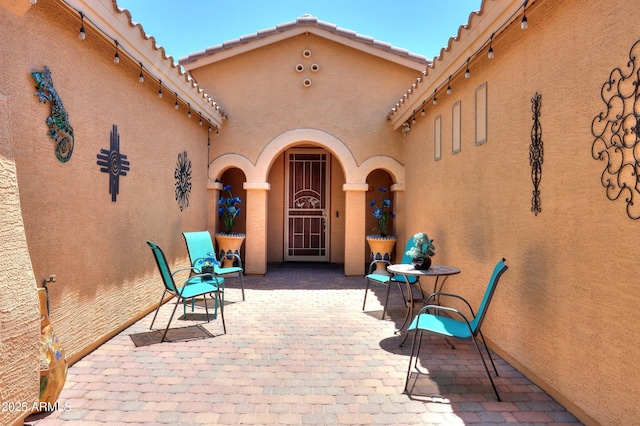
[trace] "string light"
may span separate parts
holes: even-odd
[[[81,11],[80,13],[81,19],[81,27],[79,31],[79,39],[81,40],[85,40],[86,36],[86,34],[84,24],[84,15]]]
[[[37,4],[37,0],[29,0],[30,3],[34,5]]]
[[[489,59],[493,59],[494,57],[494,52],[492,46],[492,42],[494,35],[495,34],[492,34],[490,40],[490,42],[488,52],[488,57]]]
[[[487,55],[489,59],[493,59],[496,56],[492,44],[493,39],[496,33],[500,33],[503,29],[515,21],[520,13],[520,8],[518,8],[495,32],[491,34],[489,41],[489,47],[487,51]],[[464,78],[470,78],[470,70],[469,66],[471,57],[479,55],[486,45],[485,43],[467,59],[464,74]],[[522,11],[521,28],[524,30],[528,28],[528,20],[526,16],[526,8],[529,0],[524,0],[522,7],[521,5]],[[392,116],[399,112],[406,98],[406,93],[405,98],[401,98],[399,102],[395,106],[388,115],[386,119],[391,120]],[[419,83],[424,80],[430,70],[426,69],[422,71],[422,75],[415,80]],[[451,83],[452,75],[449,75],[446,91],[447,95],[452,94]],[[462,70],[462,66],[453,73],[456,74]],[[408,121],[402,124],[407,125]],[[435,92],[433,101],[435,101]],[[433,63],[430,67],[434,67]],[[416,88],[414,84],[412,88]],[[415,115],[416,111],[412,114]]]
[[[437,105],[437,98],[436,94],[437,90],[436,88],[434,91],[433,99],[432,103],[434,104],[432,105]]]
[[[118,41],[94,23],[81,11],[69,4],[67,0],[61,0],[65,5],[79,15],[81,19],[81,26],[78,33],[79,40],[86,40],[85,17],[93,30],[98,30],[108,40],[112,40],[115,45],[115,50],[113,60],[115,64],[119,64],[121,58],[120,51],[125,52],[125,59],[128,58],[134,62],[139,62],[140,70],[138,81],[143,84],[145,80],[144,72],[145,73],[143,64],[121,46]],[[215,103],[211,98],[204,94],[206,100],[220,115],[222,120],[228,120],[228,116],[221,107]],[[157,80],[159,84],[158,98],[163,98],[162,85],[162,81],[151,74],[147,72],[152,78],[152,80]],[[175,98],[174,108],[177,110],[179,109],[180,98],[177,92],[174,92]],[[30,4],[34,5],[38,3],[38,0],[28,0]],[[200,93],[204,92],[197,87],[197,83],[192,85]],[[191,118],[192,112],[189,104],[189,108],[188,117]],[[202,125],[202,114],[200,111],[200,120],[199,124]],[[207,118],[208,123],[212,126],[211,120]]]
[[[114,63],[118,64],[120,62],[120,58],[118,50],[118,42],[116,39],[115,44],[115,49],[116,49],[114,57]]]
[[[426,114],[425,108],[423,107],[421,112],[421,116],[425,116]]]

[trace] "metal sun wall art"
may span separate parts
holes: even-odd
[[[625,67],[617,67],[612,70],[608,79],[601,88],[601,98],[604,104],[604,110],[594,117],[591,127],[592,134],[595,138],[592,144],[592,155],[594,159],[604,162],[605,166],[601,176],[601,184],[605,187],[607,199],[614,201],[624,195],[624,199],[627,205],[626,210],[628,217],[635,220],[640,218],[640,82],[639,78],[640,70],[640,40],[634,43],[630,50],[629,59]]]
[[[530,164],[532,168],[531,175],[534,189],[533,190],[532,206],[531,210],[536,215],[541,212],[541,203],[539,186],[541,179],[543,159],[543,150],[542,131],[540,121],[539,121],[541,105],[541,95],[536,93],[531,100],[532,104],[532,112],[533,124],[531,132],[531,144],[529,148]]]
[[[112,202],[116,202],[117,195],[119,192],[119,177],[128,175],[126,172],[130,170],[129,165],[131,164],[127,160],[127,156],[120,153],[120,135],[118,134],[117,125],[114,124],[110,136],[110,150],[102,149],[100,150],[100,154],[97,154],[97,164],[101,166],[100,171],[105,173],[109,173],[109,192],[111,195]]]
[[[50,70],[45,66],[43,72],[32,72],[32,76],[37,84],[35,95],[38,96],[39,102],[46,103],[48,100],[51,104],[51,114],[45,121],[49,128],[48,136],[56,142],[56,156],[60,162],[66,162],[70,159],[73,152],[74,144],[74,138],[73,129],[69,122],[68,115],[57,92],[54,88]]]
[[[174,174],[176,180],[175,185],[175,198],[181,211],[187,208],[189,204],[189,198],[192,186],[191,181],[191,170],[192,164],[191,160],[187,158],[187,152],[185,151],[178,154],[178,158]]]

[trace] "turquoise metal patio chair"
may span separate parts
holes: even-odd
[[[415,360],[414,367],[419,376],[418,363],[421,337],[423,333],[427,332],[447,338],[470,339],[472,340],[479,354],[498,401],[501,401],[499,394],[477,341],[476,337],[479,335],[497,377],[498,375],[497,369],[485,342],[480,329],[499,280],[504,272],[508,269],[503,258],[496,264],[486,289],[484,296],[476,315],[467,300],[455,294],[437,292],[430,295],[425,305],[414,319],[407,331],[415,330],[409,361],[409,365],[405,383],[405,393],[408,393],[408,384],[411,373],[411,366],[414,356]],[[465,303],[471,314],[471,319],[456,308],[429,303],[447,297],[458,299]]]
[[[161,342],[165,341],[166,335],[177,308],[181,301],[185,301],[197,297],[203,296],[204,299],[207,322],[209,322],[209,316],[206,295],[215,295],[216,305],[216,311],[219,304],[224,334],[226,334],[226,327],[224,317],[224,306],[222,302],[221,295],[224,290],[219,278],[209,274],[203,274],[192,276],[185,280],[182,287],[177,287],[174,280],[174,276],[179,272],[190,270],[193,268],[183,268],[171,272],[162,249],[156,244],[150,241],[146,242],[150,246],[155,259],[165,288],[151,323],[150,329],[152,329],[154,323],[165,296],[168,292],[176,297],[176,303],[173,310],[162,337]]]
[[[192,267],[196,273],[201,273],[201,265],[198,261],[203,258],[211,256],[216,257],[212,238],[209,231],[199,231],[195,232],[183,232],[183,236],[186,244]],[[242,296],[242,300],[245,301],[244,285],[243,278],[244,274],[240,257],[236,256],[240,266],[229,267],[225,268],[215,264],[213,265],[215,274],[224,277],[233,274],[238,274],[240,281]]]
[[[386,319],[385,318],[390,290],[392,283],[396,283],[402,294],[403,300],[407,300],[401,285],[406,283],[404,275],[385,275],[373,273],[377,263],[383,262],[390,266],[391,262],[384,260],[375,260],[370,263],[368,273],[365,277],[367,281],[362,310],[365,310],[366,299],[370,284],[372,281],[378,283],[387,285],[385,301],[383,307],[382,319]],[[414,239],[412,236],[407,242],[401,261],[402,264],[411,264],[413,259],[405,253],[414,245]],[[409,284],[415,284],[419,281],[419,277],[415,276],[408,276]]]

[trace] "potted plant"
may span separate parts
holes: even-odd
[[[211,252],[207,252],[205,257],[201,258],[196,261],[196,266],[199,266],[200,270],[200,274],[214,274],[214,265],[220,265],[220,262],[216,258],[215,253]],[[204,275],[203,280],[210,279],[213,277]]]
[[[387,188],[379,188],[380,192],[377,199],[370,200],[369,206],[372,210],[372,214],[376,220],[377,226],[372,229],[377,230],[377,234],[372,234],[365,236],[371,251],[371,261],[377,261],[379,260],[391,262],[391,258],[394,247],[398,237],[389,234],[389,220],[396,217],[392,210],[392,203],[390,199],[386,198],[387,192]],[[376,269],[375,273],[382,274],[387,274],[386,270],[386,266],[382,261],[376,265]]]
[[[414,268],[418,270],[427,270],[431,265],[431,257],[435,255],[435,246],[432,239],[430,239],[426,233],[420,232],[413,235],[414,242],[414,246],[409,249],[405,254],[413,259]]]
[[[237,218],[241,213],[240,205],[243,201],[238,197],[232,195],[232,185],[225,185],[222,190],[228,194],[228,196],[221,195],[218,201],[219,216],[222,220],[222,224],[226,232],[219,232],[214,235],[218,246],[219,258],[222,261],[223,267],[232,267],[236,257],[240,259],[240,250],[246,234],[240,233],[235,233],[233,229]]]

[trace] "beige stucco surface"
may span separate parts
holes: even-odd
[[[424,117],[418,115],[405,144],[407,233],[425,229],[436,242],[436,262],[459,266],[463,273],[448,282],[448,290],[469,296],[478,304],[494,263],[505,256],[509,268],[499,285],[483,331],[497,351],[520,367],[556,397],[600,424],[636,424],[640,415],[637,402],[639,376],[637,340],[640,326],[636,313],[640,297],[637,280],[638,221],[627,217],[624,200],[609,201],[599,180],[606,163],[592,159],[591,122],[604,108],[600,90],[615,67],[626,68],[630,48],[638,39],[638,34],[619,24],[636,13],[635,1],[618,2],[616,7],[601,1],[569,2],[539,1],[526,12],[530,28],[522,32],[517,21],[492,42],[496,57],[488,60],[485,49],[472,64],[469,80],[457,75],[452,82],[452,94],[439,93],[436,107],[429,100]],[[544,153],[540,191],[542,211],[537,216],[531,211],[533,190],[529,152],[533,122],[531,98],[541,93],[541,124]],[[474,145],[475,90],[486,82],[488,90],[488,143]],[[460,100],[462,108],[462,151],[452,155],[452,106]],[[442,116],[442,160],[434,161],[434,120]],[[498,7],[497,2],[484,2],[487,8]]]
[[[330,222],[330,261],[345,264],[345,274],[360,275],[364,270],[366,243],[359,236],[365,233],[364,212],[344,208],[345,200],[353,191],[344,192],[342,185],[346,183],[365,184],[370,171],[382,168],[396,181],[403,180],[401,161],[404,143],[402,135],[392,129],[385,120],[386,112],[406,81],[413,81],[420,73],[415,69],[363,52],[313,33],[293,34],[263,47],[200,66],[198,63],[185,65],[203,87],[215,91],[217,98],[233,113],[210,149],[210,179],[218,179],[227,168],[239,168],[244,172],[248,183],[268,182],[268,213],[263,224],[261,215],[253,215],[256,206],[248,200],[245,207],[252,215],[250,226],[256,226],[261,235],[265,226],[268,237],[252,250],[251,244],[257,233],[248,233],[246,249],[248,258],[264,257],[272,261],[283,260],[283,246],[284,151],[290,147],[321,147],[332,154],[332,176]],[[258,269],[256,264],[247,263],[247,273],[265,273],[266,262]],[[363,255],[345,257],[347,240],[355,243],[352,252]],[[357,223],[357,228],[344,225],[349,219]],[[304,86],[303,81],[311,79],[311,86]],[[306,51],[312,52],[308,58],[302,54]],[[311,71],[314,64],[318,66],[317,71]]]
[[[181,231],[207,228],[207,128],[186,117],[186,108],[175,111],[172,85],[188,95],[195,90],[175,73],[167,71],[164,99],[157,99],[158,84],[148,75],[144,84],[138,83],[139,65],[123,59],[118,65],[113,62],[114,47],[89,26],[86,41],[78,40],[79,18],[55,2],[40,2],[19,14],[0,3],[0,56],[4,65],[0,68],[0,195],[2,202],[0,250],[0,307],[3,355],[0,365],[3,401],[31,403],[38,400],[39,366],[39,315],[35,286],[52,273],[58,278],[49,288],[52,326],[71,362],[156,305],[163,288],[146,240],[156,241],[164,248],[172,266],[188,262]],[[43,70],[47,65],[75,133],[75,149],[68,163],[58,162],[45,120],[51,113],[51,104],[38,102],[31,72]],[[109,192],[109,174],[101,172],[96,159],[101,149],[109,149],[112,125],[118,125],[121,153],[127,156],[131,169],[121,178],[117,202],[112,202]],[[146,66],[162,68],[165,59],[128,22],[126,15],[116,13],[110,0],[91,5],[109,11],[108,18],[133,40],[157,62]],[[185,151],[192,162],[191,190],[188,207],[181,212],[175,197],[175,171],[179,153]],[[0,424],[10,424],[15,418],[28,414],[23,410],[0,413]]]

